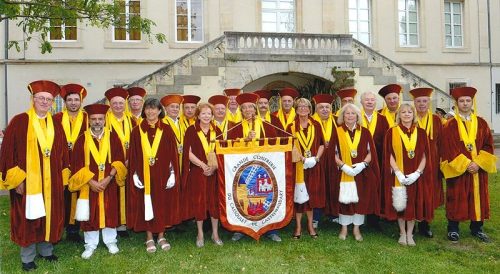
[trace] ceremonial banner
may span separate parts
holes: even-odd
[[[263,146],[259,146],[258,141],[252,142],[224,142],[224,147],[217,140],[216,149],[218,163],[219,197],[221,214],[220,219],[222,224],[226,229],[243,233],[257,240],[267,231],[284,227],[290,222],[293,212],[293,173],[291,152],[292,148],[291,137],[286,145],[268,145],[266,141]]]

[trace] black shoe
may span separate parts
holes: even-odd
[[[424,230],[420,229],[419,230],[419,234],[425,237],[429,238],[433,238],[433,232],[429,229]]]
[[[58,257],[52,254],[53,255],[45,256],[39,256],[43,259],[49,262],[54,262],[58,260]]]
[[[453,242],[453,243],[457,243],[459,240],[459,233],[457,232],[448,232],[448,236],[447,234],[448,240],[449,240]]]
[[[37,269],[37,267],[35,263],[33,262],[35,261],[27,263],[22,263],[22,267],[23,271],[29,271]]]
[[[477,238],[486,243],[487,243],[491,242],[490,238],[485,233],[480,231],[481,232],[471,233],[471,235]]]
[[[82,238],[78,232],[69,232],[71,233],[67,233],[66,238],[66,240],[77,243],[81,243],[82,242]]]
[[[129,236],[129,235],[128,231],[124,230],[125,231],[117,231],[118,236],[122,238],[128,238]]]

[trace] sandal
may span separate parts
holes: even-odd
[[[146,247],[146,251],[149,253],[153,253],[156,252],[157,249],[155,245],[154,246],[154,241],[152,238],[151,240],[147,240],[145,243]],[[151,244],[152,242],[152,246]]]
[[[169,244],[165,238],[159,238],[157,242],[160,247],[163,251],[167,251],[171,249],[171,245]]]
[[[292,239],[299,240],[301,238],[301,234],[297,234],[299,235],[292,235]]]

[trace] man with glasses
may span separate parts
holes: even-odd
[[[34,260],[37,253],[37,248],[42,259],[52,262],[58,259],[53,253],[53,244],[60,240],[63,232],[64,212],[64,186],[67,182],[69,175],[69,160],[67,143],[63,129],[60,124],[53,121],[50,111],[55,96],[59,95],[60,87],[55,82],[42,80],[29,83],[28,88],[32,96],[32,105],[28,111],[17,115],[12,119],[7,127],[0,154],[0,188],[10,190],[10,208],[11,240],[21,247],[22,270],[29,271],[37,268]]]
[[[135,121],[136,125],[139,125],[142,120],[142,119],[141,115],[144,102],[144,98],[146,94],[146,92],[144,88],[138,87],[132,87],[127,89],[128,93],[128,101],[130,109],[131,118]]]
[[[110,106],[106,116],[106,127],[117,133],[122,145],[126,160],[130,142],[130,135],[132,130],[136,124],[125,111],[127,102],[128,94],[127,90],[120,87],[115,87],[106,91],[105,95],[109,102]],[[128,237],[129,235],[126,229],[126,189],[125,184],[119,187],[120,217],[120,225],[117,229],[119,237]],[[127,161],[125,165],[128,165]]]

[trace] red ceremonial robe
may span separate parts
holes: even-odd
[[[417,141],[414,158],[410,159],[402,141],[401,142],[404,170],[400,171],[405,175],[409,175],[417,170],[423,155],[426,157],[426,164],[422,174],[419,179],[409,186],[406,186],[407,200],[406,210],[398,213],[393,206],[392,191],[395,181],[395,176],[390,165],[390,154],[396,159],[392,142],[392,131],[397,130],[396,125],[386,132],[383,156],[383,182],[385,185],[383,196],[384,217],[390,220],[395,220],[400,217],[406,221],[416,220],[420,221],[423,220],[430,221],[433,219],[434,209],[432,205],[432,181],[431,177],[433,176],[430,158],[430,151],[427,137],[424,130],[413,126],[409,129],[400,124],[399,127],[407,134],[409,138],[413,130],[417,130]]]
[[[219,209],[218,188],[217,172],[209,176],[203,175],[203,169],[193,164],[189,159],[189,150],[200,160],[207,164],[207,157],[198,134],[201,131],[210,146],[210,131],[205,135],[201,129],[198,121],[186,130],[184,141],[183,168],[182,174],[183,210],[185,214],[183,219],[187,220],[193,218],[198,221],[205,220],[208,215],[218,220],[220,215]],[[221,131],[215,126],[212,126],[215,130],[215,136],[219,136],[218,140],[222,139]]]
[[[65,187],[64,197],[65,201],[64,203],[65,209],[65,226],[69,224],[75,224],[74,216],[74,212],[76,207],[77,193],[71,192]],[[87,128],[88,128],[87,113],[83,111],[83,118],[82,125],[79,132],[78,136],[82,136]],[[63,112],[57,112],[53,117],[54,123],[58,123],[62,126]],[[72,151],[70,148],[69,153],[70,163],[71,161]],[[74,126],[71,122],[70,125],[72,127]],[[69,144],[68,147],[69,149]]]
[[[442,144],[442,137],[443,125],[439,116],[433,114],[433,139],[429,138],[429,142],[430,150],[432,175],[431,178],[433,181],[433,187],[432,191],[433,199],[433,205],[434,209],[435,209],[444,204],[444,193],[442,180],[443,178],[440,168]]]
[[[178,156],[175,136],[171,128],[167,125],[160,121],[152,128],[144,118],[139,127],[134,128],[131,135],[131,144],[129,152],[129,167],[127,179],[127,188],[134,198],[128,201],[127,216],[127,226],[137,232],[142,231],[150,231],[153,233],[159,233],[164,231],[166,226],[172,226],[180,223],[180,180]],[[150,167],[150,176],[151,196],[154,218],[149,221],[145,221],[144,189],[140,189],[135,186],[132,177],[136,173],[144,185],[143,164],[143,150],[141,144],[141,140],[140,129],[147,133],[150,144],[152,145],[157,127],[160,127],[163,131],[154,165]],[[170,164],[173,167],[176,181],[174,187],[166,190],[166,184],[170,174]]]
[[[327,141],[323,135],[323,143],[325,144],[324,151],[323,155],[319,163],[324,173],[325,183],[325,214],[332,216],[338,216],[338,207],[334,204],[338,202],[338,188],[334,187],[334,182],[338,179],[341,173],[340,173],[335,162],[335,148],[338,144],[338,138],[336,128],[336,120],[335,123],[332,127],[330,140]],[[331,118],[335,120],[335,116]]]
[[[119,187],[116,181],[116,175],[109,183],[104,191],[104,205],[105,227],[114,228],[120,225],[119,218]],[[100,217],[99,192],[95,192],[90,189],[89,192],[89,221],[80,221],[80,226],[83,231],[96,231],[100,230]],[[108,176],[113,167],[110,165],[114,162],[120,162],[124,165],[125,159],[122,147],[118,135],[114,132],[110,132],[109,137],[110,138],[111,162],[107,157],[106,160],[104,174],[104,178]],[[85,135],[81,135],[76,142],[72,154],[71,169],[73,176],[85,168]],[[90,172],[94,173],[93,180],[98,181],[99,173],[98,165],[90,152],[89,159],[90,164],[89,167]],[[98,138],[92,138],[97,149],[100,150],[100,144]],[[89,182],[79,182],[79,184],[83,185]]]
[[[59,241],[63,233],[64,217],[64,185],[63,174],[63,170],[69,167],[69,159],[66,138],[60,124],[54,122],[54,139],[50,156],[51,180],[50,187],[50,194],[44,194],[44,197],[50,197],[50,231],[49,242],[54,243]],[[7,172],[13,168],[17,167],[26,172],[26,162],[31,160],[26,158],[27,126],[28,128],[29,117],[27,113],[22,113],[13,117],[6,129],[1,147],[0,160],[0,172],[2,175],[2,181],[6,179]],[[10,189],[10,206],[11,240],[22,247],[26,247],[32,244],[45,241],[46,227],[46,216],[33,220],[26,219],[25,207],[26,195],[20,195],[16,193],[14,185],[14,189]],[[41,171],[43,176],[43,156],[39,148],[39,158]],[[42,182],[42,191],[46,188]]]
[[[332,170],[337,169],[337,171],[331,175],[336,180],[332,180],[332,185],[335,189],[337,196],[331,199],[329,207],[334,210],[333,214],[337,216],[340,214],[347,215],[361,214],[363,215],[380,213],[380,203],[379,199],[380,195],[380,170],[378,160],[375,153],[375,145],[369,130],[363,127],[357,126],[356,130],[361,130],[360,141],[357,148],[357,158],[351,158],[352,164],[363,162],[368,153],[371,152],[371,161],[368,167],[364,169],[361,173],[354,177],[355,182],[359,199],[358,203],[344,204],[338,202],[338,195],[340,187],[341,171],[339,172],[335,165],[330,169]],[[351,140],[354,139],[355,132],[350,131],[345,125],[341,125],[345,131],[349,133]],[[338,151],[340,160],[343,160],[340,151],[339,143],[331,150]]]
[[[325,175],[320,164],[316,164],[313,168],[305,169],[304,172],[304,179],[307,191],[309,195],[309,200],[303,204],[299,204],[295,203],[295,208],[296,212],[301,213],[312,210],[314,208],[324,208],[326,200],[325,187]],[[309,121],[314,125],[315,134],[311,149],[312,156],[316,156],[319,148],[323,143],[323,136],[320,124],[311,117],[309,117]],[[297,116],[294,122],[287,127],[287,132],[292,133],[292,127],[295,127],[295,138],[299,134],[299,130],[303,132],[304,136],[307,136],[307,132],[309,125],[305,128],[301,128],[298,116]],[[302,148],[301,150],[303,154]]]
[[[380,173],[382,172],[382,167],[383,151],[384,141],[385,135],[389,127],[386,117],[378,112],[374,111],[372,115],[373,115],[377,115],[377,123],[375,127],[375,130],[372,136],[376,150],[377,151],[372,151],[372,159],[374,158],[375,152],[379,163]],[[380,188],[379,190],[380,197],[379,195],[380,203],[379,205],[380,209],[380,214],[383,215],[384,213],[384,209],[385,201],[383,200],[385,189],[385,184],[381,182],[382,176],[378,179],[380,180],[379,184]],[[362,118],[366,120],[366,116]],[[373,116],[372,117],[373,122]]]
[[[481,166],[487,163],[480,163],[476,161],[480,167],[478,172],[479,180],[478,190],[479,198],[478,202],[474,196],[474,188],[473,175],[469,173],[465,169],[461,175],[451,178],[446,178],[446,216],[448,220],[455,221],[478,220],[482,221],[490,217],[489,197],[488,188],[488,174]],[[452,118],[445,126],[443,130],[443,135],[447,139],[442,141],[443,147],[443,161],[451,162],[462,154],[469,160],[473,159],[470,153],[460,139],[456,118]],[[486,121],[480,117],[477,117],[478,121],[478,125],[475,144],[478,155],[483,151],[494,155],[493,139],[490,129]],[[476,203],[479,208],[480,216],[477,216],[475,209]],[[496,163],[488,163],[494,165]]]

